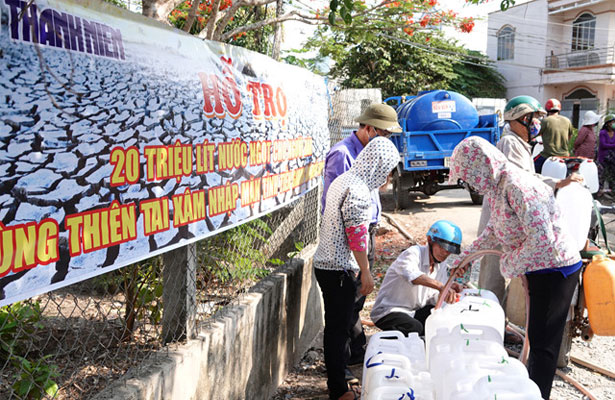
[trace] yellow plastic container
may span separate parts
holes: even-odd
[[[605,336],[615,336],[615,262],[603,255],[595,255],[585,271],[583,277],[583,282],[586,305],[588,310],[590,326],[596,335]]]

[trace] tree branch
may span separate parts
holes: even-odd
[[[189,11],[183,30],[184,31],[189,33],[196,18],[196,14],[199,6],[201,2],[201,0],[192,0],[192,5]]]
[[[213,4],[212,5],[212,9],[211,14],[208,20],[207,24],[205,28],[206,36],[209,39],[212,35],[218,19],[219,11],[221,0],[214,0]]]
[[[246,32],[258,29],[264,26],[286,21],[294,20],[314,25],[325,23],[325,18],[319,18],[307,16],[295,11],[291,11],[288,13],[276,18],[267,19],[251,24],[239,27],[232,30],[221,35],[219,40],[225,41],[231,38],[235,35],[242,32]]]
[[[185,0],[142,0],[142,13],[143,15],[163,22],[168,23],[168,17],[172,10],[176,8],[180,4]]]

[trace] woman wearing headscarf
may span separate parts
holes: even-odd
[[[506,277],[527,276],[530,299],[528,333],[530,344],[528,367],[530,378],[539,386],[544,400],[549,398],[567,313],[578,279],[581,267],[581,258],[572,238],[565,231],[552,189],[532,174],[517,167],[508,161],[501,152],[485,140],[477,137],[470,137],[461,142],[454,150],[450,165],[450,180],[454,182],[461,179],[482,195],[489,204],[491,211],[491,216],[483,232],[459,257],[453,264],[453,268],[466,256],[482,249],[490,249],[500,245],[503,252],[500,262],[500,272]]]
[[[345,369],[350,356],[350,339],[354,301],[358,291],[365,296],[373,290],[374,284],[369,268],[367,254],[371,204],[371,192],[386,183],[387,176],[399,161],[399,153],[391,141],[383,137],[377,137],[372,140],[359,154],[350,168],[332,182],[327,193],[326,202],[319,242],[314,258],[315,275],[322,292],[325,312],[324,343],[324,353],[330,399],[355,399],[359,395],[349,388],[345,378]]]
[[[574,143],[574,155],[578,157],[585,157],[591,159],[595,159],[596,143],[596,136],[594,130],[600,120],[600,116],[592,111],[587,111],[584,115],[581,128],[579,129],[577,137]]]
[[[601,194],[604,192],[605,186],[605,182],[608,182],[608,186],[611,193],[615,188],[615,114],[610,114],[605,117],[604,124],[599,134],[598,163]]]

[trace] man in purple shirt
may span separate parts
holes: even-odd
[[[358,130],[332,147],[326,157],[324,172],[324,187],[322,199],[322,212],[325,208],[327,191],[333,180],[349,169],[358,155],[368,143],[372,139],[378,136],[388,137],[393,133],[400,133],[402,129],[398,122],[396,111],[391,106],[384,104],[370,104],[359,117],[354,120],[361,125]],[[363,363],[364,350],[366,339],[359,315],[366,298],[357,291],[351,324],[351,357],[347,365]],[[381,206],[378,190],[373,190],[372,197],[371,218],[369,228],[368,260],[371,270],[374,261],[375,245],[374,241],[376,228],[380,216]],[[349,380],[353,379],[352,375],[348,375]]]

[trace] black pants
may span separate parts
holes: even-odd
[[[350,356],[350,351],[352,320],[356,294],[360,287],[360,280],[351,273],[340,271],[323,270],[315,268],[315,274],[323,296],[325,315],[324,340],[324,356],[328,379],[327,383],[330,399],[337,399],[349,390],[345,378],[345,369]]]
[[[420,336],[424,336],[424,328],[425,322],[434,307],[433,305],[427,305],[415,311],[415,315],[414,318],[403,312],[393,312],[386,315],[379,319],[375,324],[380,329],[384,331],[389,330],[398,330],[407,336],[411,332],[417,332]]]
[[[351,340],[350,349],[351,354],[349,360],[351,364],[359,363],[363,361],[366,343],[367,342],[361,321],[360,313],[363,308],[366,298],[357,290],[355,296],[354,305],[352,313],[350,339]],[[369,267],[372,271],[375,258],[375,224],[370,225],[369,233],[368,254]],[[360,283],[360,273],[358,278]]]
[[[566,322],[566,318],[581,269],[564,278],[561,273],[557,272],[542,274],[531,274],[527,275],[530,299],[529,306],[529,318],[528,333],[530,348],[528,363],[529,377],[539,386],[543,399],[549,399],[552,384],[556,369],[559,351]]]

